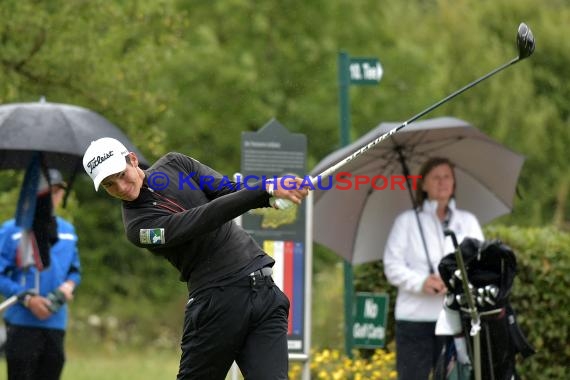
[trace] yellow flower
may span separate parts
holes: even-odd
[[[341,369],[334,372],[332,378],[335,380],[344,380],[345,378],[345,374],[343,370]]]

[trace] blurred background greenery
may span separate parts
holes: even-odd
[[[3,0],[0,4],[0,103],[38,101],[42,95],[50,102],[71,103],[97,111],[123,130],[151,162],[167,151],[182,151],[230,176],[239,169],[241,132],[257,130],[274,116],[292,132],[306,133],[309,143],[308,168],[339,147],[337,56],[341,49],[353,56],[379,57],[385,73],[378,87],[353,87],[350,91],[353,140],[384,121],[403,121],[438,100],[517,55],[515,42],[516,28],[522,20],[530,26],[536,38],[536,53],[529,59],[474,88],[431,113],[429,117],[448,115],[466,120],[505,145],[527,156],[513,213],[494,222],[493,226],[547,227],[562,232],[570,230],[570,87],[564,84],[570,77],[570,4],[565,0],[452,0],[314,0],[310,1],[188,0]],[[68,343],[71,357],[106,355],[152,348],[176,355],[186,289],[168,263],[130,245],[124,237],[118,203],[94,191],[86,176],[79,177],[63,214],[75,223],[79,235],[84,277],[73,307]],[[337,255],[316,244],[313,272],[313,346],[343,348],[342,265]],[[20,172],[4,171],[0,173],[0,219],[13,216],[21,177]],[[382,275],[378,272],[369,287],[374,289]]]

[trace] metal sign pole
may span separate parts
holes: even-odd
[[[349,90],[350,84],[361,85],[376,85],[380,80],[383,74],[383,70],[377,58],[351,58],[348,53],[341,51],[338,56],[339,109],[340,125],[340,143],[341,147],[347,146],[350,142],[350,131],[351,123]],[[352,358],[353,339],[352,330],[354,319],[354,301],[353,270],[352,263],[345,259],[343,264],[344,280],[344,304],[345,326],[345,352],[348,357]]]
[[[338,58],[339,103],[340,111],[340,142],[342,148],[350,143],[350,116],[349,89],[350,79],[349,70],[350,56],[345,52],[340,52]],[[344,284],[344,305],[345,327],[344,331],[345,335],[345,352],[348,357],[352,359],[352,345],[353,305],[353,274],[352,265],[348,260],[344,260],[343,264]]]

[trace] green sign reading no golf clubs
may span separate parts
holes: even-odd
[[[385,346],[386,327],[388,304],[389,298],[387,294],[361,293],[356,293],[356,302],[355,306],[356,310],[352,331],[353,335],[353,342],[355,347],[370,348],[380,348]]]

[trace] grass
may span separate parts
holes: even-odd
[[[61,380],[94,380],[98,379],[115,380],[124,380],[137,379],[142,380],[149,379],[175,379],[178,367],[178,358],[175,354],[169,355],[164,353],[142,354],[127,353],[114,356],[96,356],[92,355],[88,357],[84,356],[75,357],[70,354]]]
[[[105,353],[97,351],[89,355],[82,353],[67,353],[67,359],[62,376],[62,380],[129,380],[133,379],[142,380],[152,380],[175,379],[177,374],[179,361],[179,353],[166,351],[142,352],[131,351],[127,352],[117,352],[114,354]],[[0,358],[0,378],[3,378],[6,373],[6,363],[4,358]],[[233,379],[229,374],[227,380]],[[241,375],[237,378],[241,379]]]
[[[171,379],[175,379],[178,367],[179,357],[176,352],[169,353],[165,352],[146,352],[142,353],[128,352],[113,355],[98,353],[90,355],[68,353],[66,363],[61,380],[129,380],[133,379],[142,380]],[[0,362],[0,379],[6,374],[6,363],[3,358]]]

